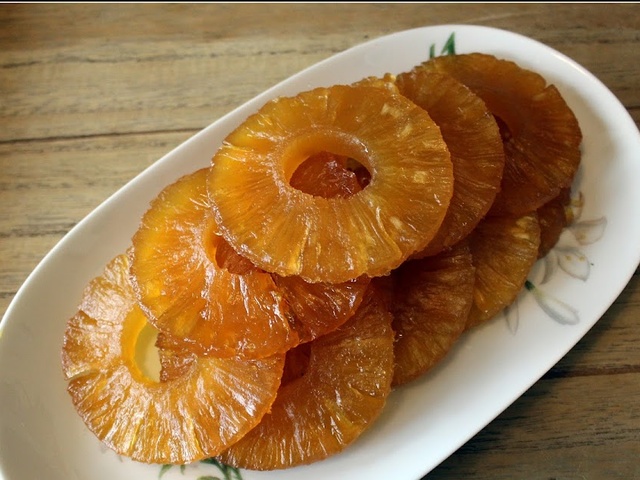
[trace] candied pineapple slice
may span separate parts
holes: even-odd
[[[392,312],[394,317],[393,328],[396,333],[395,351],[395,370],[393,384],[397,386],[413,381],[428,371],[446,356],[460,336],[465,331],[469,313],[472,306],[475,280],[475,270],[469,245],[465,239],[456,245],[433,256],[406,262],[400,267],[392,272],[393,292],[390,302]]]
[[[227,357],[238,355],[248,358],[260,358],[284,352],[298,343],[298,337],[291,325],[292,315],[286,301],[270,275],[237,259],[233,265],[224,239],[217,234],[218,228],[210,211],[206,188],[207,169],[201,169],[181,178],[167,187],[156,197],[143,217],[139,228],[133,237],[133,247],[131,251],[131,277],[140,305],[156,328],[190,347],[196,353]]]
[[[89,429],[110,448],[120,454],[141,462],[163,464],[184,464],[216,455],[240,438],[258,423],[274,401],[281,380],[285,354],[258,360],[196,358],[168,381],[158,382],[145,375],[136,360],[136,345],[138,337],[148,323],[147,318],[138,305],[128,278],[129,262],[127,255],[121,254],[108,264],[103,274],[92,281],[85,290],[78,311],[68,322],[65,332],[62,353],[63,370],[74,407]]]
[[[543,257],[555,246],[564,230],[570,223],[573,215],[570,207],[571,201],[571,188],[566,188],[561,191],[559,195],[548,202],[538,209],[537,212],[541,230],[541,240],[538,255],[539,259]]]
[[[304,160],[294,172],[290,180],[291,186],[308,194],[325,198],[349,197],[362,189],[356,173],[349,169],[349,157],[337,155],[323,151]]]
[[[530,271],[537,259],[540,242],[540,227],[536,211],[522,216],[491,216],[484,219],[469,237],[474,266],[476,267],[476,281],[474,289],[474,300],[467,324],[467,329],[479,325],[489,320],[513,302],[521,290]]]
[[[443,223],[436,236],[425,249],[412,256],[418,258],[435,254],[455,244],[467,236],[487,213],[493,204],[500,187],[505,161],[505,155],[499,128],[495,119],[479,96],[449,75],[429,71],[418,67],[410,71],[398,75],[396,81],[400,92],[426,110],[439,127],[450,152],[453,165],[454,181],[453,196]]]
[[[301,343],[310,341],[334,330],[347,321],[355,312],[360,305],[370,282],[368,277],[360,277],[356,279],[338,284],[320,283],[310,283],[298,276],[284,277],[273,276],[276,284],[280,288],[292,311],[294,316],[292,323]]]
[[[521,67],[514,62],[483,53],[470,53],[436,57],[422,64],[421,69],[449,73],[479,96],[499,122],[503,139],[506,159],[501,188],[492,207],[493,212],[504,214],[522,215],[535,210],[558,195],[561,189],[571,186],[580,163],[582,134],[577,118],[557,88],[537,73]]]
[[[393,331],[391,327],[391,316],[378,294],[371,289],[367,294],[361,306],[352,318],[336,330],[294,350],[287,358],[287,362],[298,362],[285,368],[287,381],[280,389],[271,410],[253,430],[219,456],[224,463],[241,468],[256,470],[273,470],[311,463],[326,458],[343,450],[360,436],[378,417],[386,403],[390,391],[393,374]]]
[[[237,251],[263,270],[285,276],[297,275],[311,282],[341,283],[364,275],[373,276],[386,274],[428,243],[440,227],[453,193],[453,170],[450,156],[439,129],[425,111],[404,97],[388,89],[366,86],[336,85],[270,101],[229,135],[214,156],[208,179],[209,195],[223,236]],[[308,194],[291,186],[290,179],[300,164],[309,157],[323,151],[355,159],[370,172],[370,182],[359,192],[346,198],[325,198]]]

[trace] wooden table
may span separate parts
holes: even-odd
[[[633,4],[220,4],[0,4],[0,312],[4,312],[21,284],[47,252],[85,215],[146,167],[211,122],[282,79],[337,52],[382,35],[409,28],[448,23],[476,24],[512,30],[543,42],[576,60],[605,83],[640,124],[640,8]],[[640,276],[637,271],[620,297],[584,339],[511,407],[427,476],[431,479],[640,479]],[[636,205],[630,206],[629,215],[639,215]]]

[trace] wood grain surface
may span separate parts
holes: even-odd
[[[574,59],[601,80],[625,106],[636,123],[640,125],[640,7],[636,4],[471,3],[191,4],[44,4],[0,4],[0,313],[4,313],[21,284],[49,250],[88,213],[153,162],[210,123],[281,80],[333,54],[373,38],[409,28],[452,23],[482,25],[506,29],[534,38]],[[563,359],[500,416],[424,478],[433,479],[640,479],[640,276],[638,272],[602,319]],[[640,205],[629,205],[629,215],[638,217]]]

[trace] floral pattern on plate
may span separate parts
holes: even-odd
[[[527,279],[524,285],[525,290],[532,295],[539,307],[553,320],[560,324],[567,325],[575,325],[581,320],[577,309],[551,294],[541,286],[549,282],[560,270],[572,278],[585,282],[589,279],[592,264],[582,248],[601,240],[608,222],[605,216],[589,220],[581,220],[584,203],[584,197],[581,191],[572,198],[570,206],[572,220],[568,225],[556,244],[540,262],[543,271],[540,281]],[[505,309],[503,313],[510,331],[515,334],[519,327],[518,299],[512,305]]]

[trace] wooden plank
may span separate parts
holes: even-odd
[[[547,373],[547,378],[602,375],[609,374],[640,373],[640,350],[638,346],[638,309],[640,305],[640,270],[637,270],[626,287],[610,308],[581,341]]]
[[[77,136],[111,133],[200,129],[273,84],[328,56],[366,40],[401,29],[447,22],[450,10],[437,5],[303,5],[287,8],[287,15],[277,14],[282,5],[243,5],[234,10],[237,20],[232,28],[224,23],[226,5],[118,5],[69,4],[64,10],[47,5],[0,5],[0,65],[1,71],[0,141]],[[464,5],[462,23],[477,23],[509,28],[545,42],[581,62],[610,87],[626,106],[640,105],[640,92],[636,89],[640,52],[632,46],[637,42],[638,23],[630,5],[590,6]],[[593,10],[607,11],[606,23],[593,23]],[[56,26],[66,29],[64,37],[56,36]],[[267,14],[272,23],[267,30],[263,25]],[[563,28],[556,28],[561,16]],[[175,24],[165,18],[177,18]],[[386,16],[387,22],[376,21]]]
[[[0,312],[3,314],[14,294],[40,260],[72,227],[110,196],[150,165],[191,136],[191,132],[96,137],[88,139],[8,143],[0,144],[0,218]]]
[[[604,379],[590,376],[539,381],[491,424],[427,476],[427,480],[452,479],[460,480],[471,479],[511,480],[515,478],[576,480],[589,479],[640,479],[640,423],[640,372],[631,373],[608,376]],[[588,396],[589,402],[579,401],[580,396]]]

